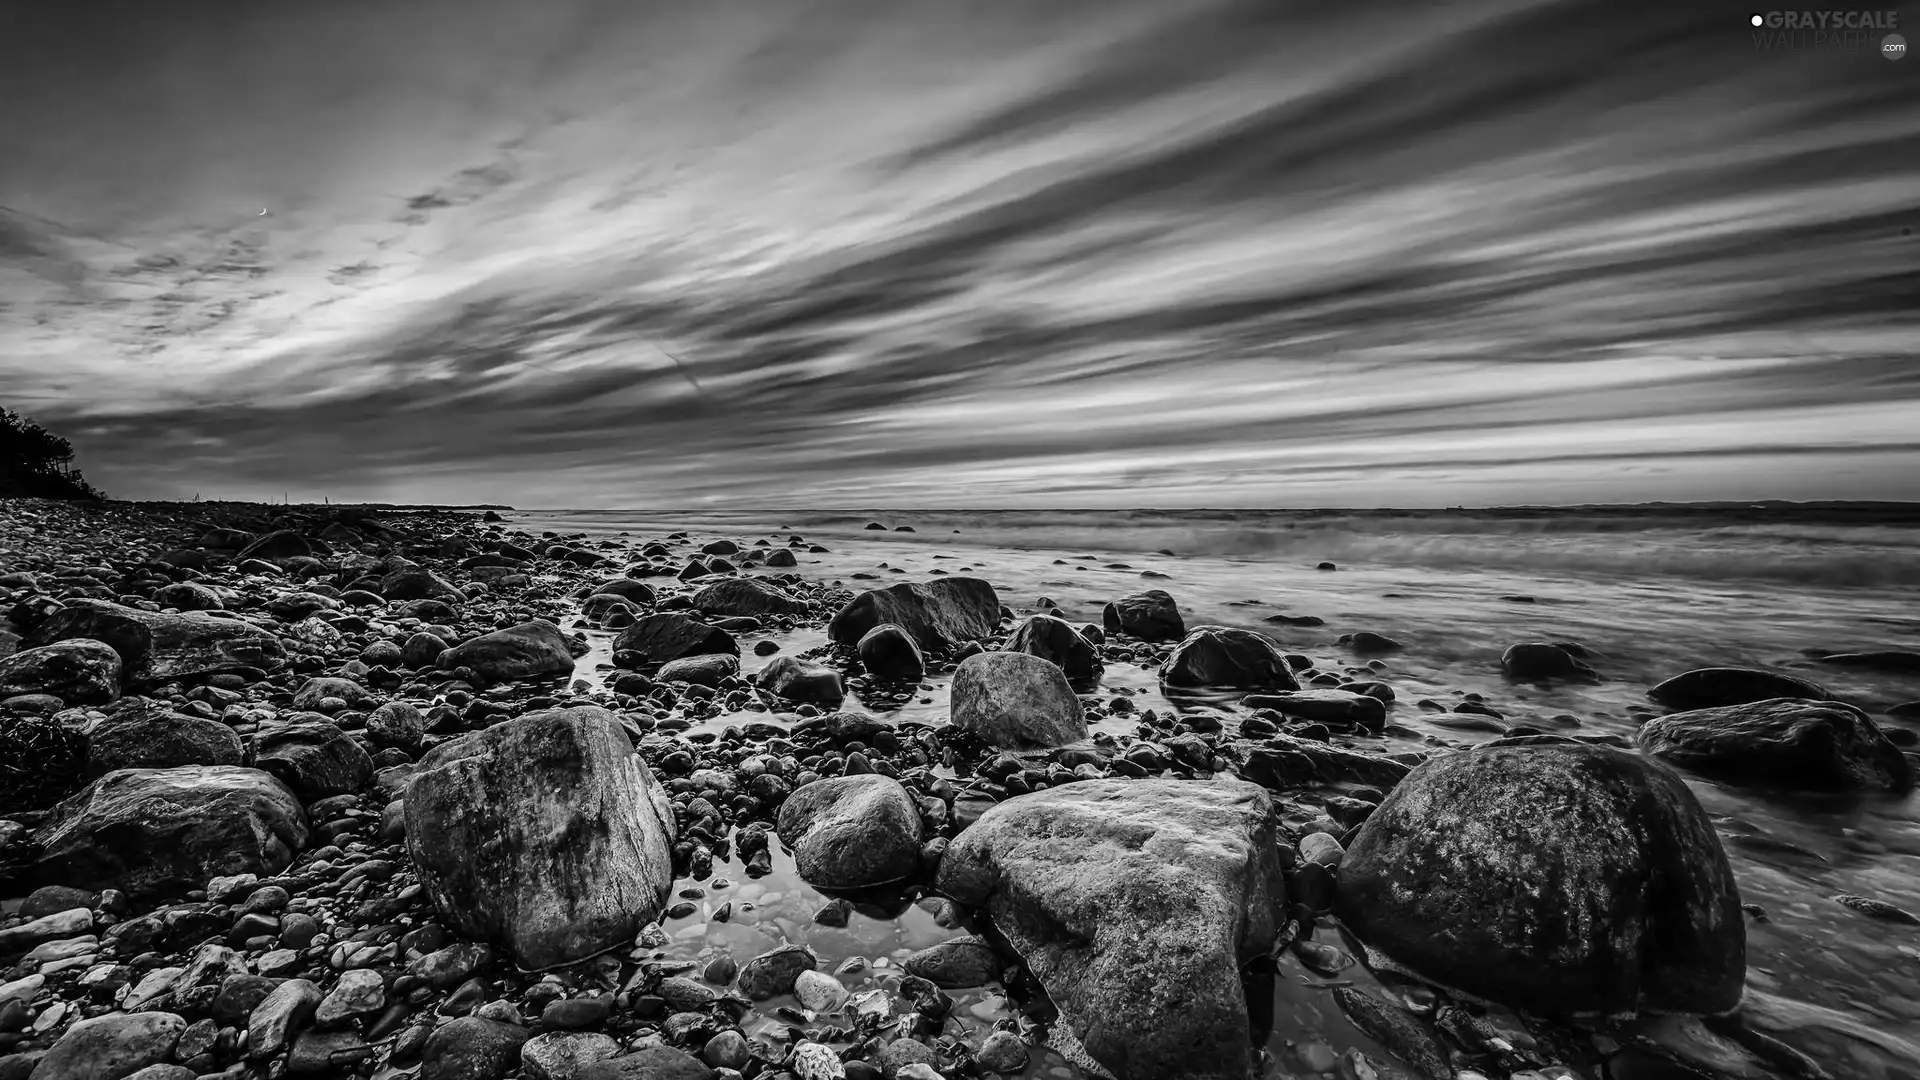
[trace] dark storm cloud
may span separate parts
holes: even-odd
[[[0,216],[1,373],[74,439],[92,476],[116,491],[507,500],[527,505],[892,502],[1430,503],[1708,497],[1764,479],[1782,496],[1920,497],[1911,428],[1920,243],[1913,240],[1920,138],[1909,73],[1870,54],[1759,52],[1741,18],[1685,5],[1587,2],[1426,5],[880,3],[520,4],[412,8],[194,5],[171,29],[139,13],[0,84],[0,128],[43,135],[0,180],[0,200],[90,231],[76,240],[21,216]],[[149,168],[139,191],[96,148],[114,136]],[[1842,460],[1864,489],[1837,493],[1822,475]],[[66,14],[32,24],[39,39],[80,33]],[[140,79],[163,89],[119,118]]]

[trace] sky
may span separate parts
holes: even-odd
[[[134,0],[0,5],[0,400],[71,439],[88,479],[117,497],[503,503],[523,507],[1425,506],[1770,498],[1920,499],[1920,59],[1884,60],[1877,31],[1840,44],[1751,27],[1752,9],[1662,0],[1476,0],[1369,4],[1255,0]]]

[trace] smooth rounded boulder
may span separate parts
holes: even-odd
[[[1905,756],[1863,710],[1837,701],[1813,701],[1800,698],[1779,698],[1743,704],[1673,713],[1649,721],[1635,734],[1639,747],[1660,759],[1692,771],[1736,782],[1775,785],[1815,791],[1910,791],[1914,784],[1913,769]]]
[[[542,969],[567,964],[631,942],[641,927],[659,915],[669,892],[675,826],[671,803],[612,712],[584,706],[532,713],[435,747],[423,757],[406,791],[404,815],[407,847],[441,919],[463,935],[504,945],[523,968]]]
[[[1272,640],[1256,632],[1220,626],[1197,627],[1179,642],[1161,669],[1160,680],[1167,687],[1194,689],[1217,688],[1265,691],[1293,691],[1300,687],[1285,656]]]
[[[30,1080],[121,1080],[149,1066],[169,1061],[181,1036],[188,1026],[186,1019],[172,1012],[112,1012],[76,1021],[59,1038],[34,1067]]]
[[[890,623],[876,626],[860,638],[856,646],[856,653],[865,672],[873,678],[888,682],[908,682],[922,680],[926,671],[926,662],[919,644],[904,628]]]
[[[926,582],[901,582],[889,587],[862,592],[835,614],[828,624],[828,637],[835,643],[852,647],[874,627],[889,623],[902,627],[923,650],[945,650],[965,640],[975,640],[992,636],[999,622],[1000,602],[990,583],[974,577],[949,576]]]
[[[1508,737],[1430,759],[1407,775],[1370,816],[1342,859],[1334,910],[1343,924],[1370,947],[1377,962],[1439,985],[1546,1015],[1618,1014],[1645,1011],[1718,1014],[1739,1005],[1745,977],[1745,929],[1736,882],[1711,821],[1678,775],[1630,751],[1553,736]]]
[[[488,682],[501,682],[570,673],[573,669],[573,658],[564,635],[556,625],[543,619],[535,619],[466,641],[439,654],[435,663],[445,671],[466,666]]]
[[[1069,623],[1057,617],[1048,615],[1034,615],[1025,619],[1017,626],[1006,647],[1008,651],[1026,653],[1057,664],[1070,680],[1091,680],[1100,674],[1102,665],[1092,643]]]
[[[285,661],[285,647],[274,633],[240,619],[201,614],[152,612],[94,599],[79,598],[70,601],[40,624],[24,639],[25,646],[36,647],[83,637],[105,643],[121,656],[122,683],[125,687],[246,670],[274,670]]]
[[[111,646],[96,640],[76,638],[43,646],[21,650],[0,659],[0,698],[24,694],[48,694],[58,697],[69,706],[109,704],[119,697],[122,672],[122,658]]]
[[[1648,691],[1648,697],[1660,704],[1674,710],[1693,710],[1746,704],[1778,698],[1795,698],[1824,701],[1833,699],[1831,693],[1820,684],[1793,674],[1774,670],[1731,667],[1711,667],[1690,670],[1665,680]]]
[[[975,654],[960,662],[954,671],[950,696],[950,723],[998,748],[1060,747],[1088,737],[1084,710],[1060,666],[1025,652],[994,651]]]
[[[776,824],[780,838],[793,853],[801,878],[819,889],[855,890],[900,881],[917,871],[923,827],[916,803],[903,785],[888,777],[870,773],[827,778],[801,786],[783,804]]]
[[[305,801],[362,791],[372,779],[374,766],[367,751],[342,729],[318,714],[296,714],[282,722],[263,726],[253,738],[249,747],[249,764],[278,778]]]
[[[54,808],[32,837],[41,850],[32,875],[41,882],[95,889],[113,887],[141,898],[204,887],[209,878],[249,873],[268,878],[285,869],[309,837],[306,816],[296,796],[275,778],[258,770],[229,766],[183,766],[164,769],[126,769],[108,773]]]
[[[1178,1077],[1241,1080],[1252,1072],[1254,1054],[1241,970],[1272,950],[1285,897],[1271,799],[1260,787],[1240,781],[1098,780],[1073,783],[1008,800],[993,807],[954,839],[940,865],[939,891],[961,903],[984,909],[994,927],[1020,955],[1061,1013],[1059,1021],[1090,1058],[1118,1080]]]
[[[1574,679],[1585,680],[1595,678],[1595,670],[1560,644],[1544,642],[1527,642],[1510,645],[1501,655],[1501,670],[1510,678],[1529,680]]]
[[[1124,597],[1109,603],[1103,607],[1103,627],[1108,634],[1124,633],[1146,641],[1178,641],[1187,633],[1184,620],[1173,597],[1163,590],[1154,589]]]

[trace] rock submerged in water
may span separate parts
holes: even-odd
[[[1597,677],[1594,669],[1560,645],[1544,642],[1528,642],[1511,645],[1503,652],[1500,663],[1503,673],[1512,678],[1529,680],[1572,679],[1588,680]]]
[[[926,662],[918,642],[905,629],[895,624],[883,623],[871,629],[859,639],[855,649],[862,667],[872,678],[887,682],[917,681],[925,676]]]
[[[1737,886],[1710,819],[1678,776],[1649,760],[1617,749],[1551,736],[1507,738],[1431,759],[1408,775],[1371,815],[1342,859],[1335,910],[1342,923],[1388,963],[1443,986],[1547,1015],[1657,1011],[1717,1014],[1738,1006],[1745,982],[1745,930]]]
[[[306,816],[294,794],[272,776],[258,770],[229,766],[184,766],[162,769],[126,769],[109,773],[54,808],[33,838],[42,848],[32,876],[40,882],[96,889],[114,887],[140,898],[200,888],[212,877],[248,873],[266,877],[284,870],[309,837]]]
[[[1241,968],[1273,948],[1276,912],[1285,901],[1270,799],[1262,789],[1240,781],[1093,780],[1021,796],[996,805],[954,840],[940,866],[938,888],[959,902],[985,908],[995,929],[1018,951],[1060,1011],[1059,1027],[1099,1066],[1119,1080],[1246,1078],[1254,1061]]]
[[[845,699],[845,691],[839,672],[829,666],[804,661],[792,656],[782,656],[767,664],[757,675],[756,684],[764,690],[796,703],[809,703],[833,708]]]
[[[1660,704],[1679,711],[1741,705],[1778,698],[1794,698],[1831,701],[1832,695],[1826,688],[1810,680],[1780,671],[1731,667],[1712,667],[1691,670],[1669,678],[1648,691],[1648,697]]]
[[[693,608],[712,615],[732,616],[805,615],[808,609],[807,603],[766,582],[743,578],[733,578],[707,585],[693,594],[691,602]]]
[[[656,612],[639,619],[618,634],[613,643],[614,662],[629,667],[665,663],[688,656],[715,654],[739,655],[739,643],[730,633],[700,620],[677,612]]]
[[[1282,652],[1270,639],[1256,632],[1218,626],[1197,627],[1177,645],[1161,669],[1160,679],[1166,686],[1180,688],[1215,688],[1263,691],[1295,691],[1299,686]]]
[[[468,936],[504,945],[524,968],[538,969],[571,963],[627,942],[661,911],[671,885],[671,847],[676,834],[671,804],[613,714],[595,706],[535,712],[435,747],[424,756],[405,793],[406,845],[436,908],[448,925]]]
[[[246,669],[274,670],[285,660],[285,648],[275,634],[243,620],[192,613],[159,613],[81,597],[55,612],[22,640],[27,646],[42,646],[78,638],[100,641],[114,649],[121,658],[123,683],[128,687]]]
[[[1124,633],[1146,641],[1177,641],[1187,634],[1184,620],[1172,596],[1163,590],[1154,589],[1123,597],[1104,606],[1102,616],[1102,626],[1108,634]]]
[[[1635,735],[1641,749],[1677,766],[1739,782],[1773,784],[1819,791],[1911,790],[1915,781],[1909,761],[1864,712],[1843,702],[1782,698],[1674,713],[1651,720]]]
[[[536,619],[477,637],[446,650],[438,655],[437,665],[445,671],[466,666],[488,682],[501,682],[572,672],[573,661],[565,636],[556,625],[543,619]]]
[[[996,651],[967,656],[954,670],[950,696],[950,722],[956,727],[974,734],[993,746],[1006,749],[1062,746],[1086,738],[1088,733],[1083,707],[1060,667],[1029,653]]]
[[[990,637],[998,626],[1000,602],[992,587],[985,579],[951,576],[923,583],[902,582],[884,589],[869,590],[855,597],[830,620],[827,628],[830,641],[851,647],[875,627],[889,622],[904,628],[924,650],[944,650],[962,641]]]
[[[781,807],[777,827],[780,838],[794,854],[800,878],[820,889],[855,890],[900,881],[918,870],[923,827],[917,806],[908,790],[891,778],[875,774],[857,774],[817,780],[797,789]]]

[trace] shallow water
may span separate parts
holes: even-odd
[[[1333,642],[1342,633],[1371,629],[1404,642],[1379,675],[1398,691],[1391,718],[1406,746],[1457,746],[1496,736],[1438,726],[1416,703],[1424,697],[1447,705],[1477,692],[1510,723],[1629,736],[1653,712],[1644,691],[1667,676],[1701,665],[1788,666],[1874,712],[1920,697],[1920,678],[1819,665],[1805,651],[1920,648],[1920,529],[1904,526],[1601,520],[1574,515],[1542,521],[1479,521],[1471,517],[1263,519],[1246,513],[1127,514],[1072,512],[690,515],[565,512],[508,515],[517,527],[646,541],[677,530],[749,544],[798,533],[833,550],[799,555],[798,573],[858,589],[945,573],[985,577],[1018,614],[1050,597],[1072,621],[1096,621],[1106,600],[1145,588],[1164,588],[1176,597],[1190,625],[1213,623],[1256,629],[1329,667],[1356,662]],[[1825,798],[1741,789],[1691,777],[1688,782],[1718,824],[1746,902],[1761,905],[1771,921],[1748,924],[1750,988],[1828,1009],[1773,1032],[1843,1077],[1920,1077],[1920,930],[1868,919],[1830,900],[1837,893],[1865,894],[1920,911],[1920,817],[1913,797]],[[1312,976],[1290,958],[1283,962],[1270,1048],[1283,1075],[1313,1075],[1289,1044],[1376,1049],[1344,1020]],[[833,964],[849,955],[880,956],[947,936],[914,915],[823,934],[803,911],[767,902],[782,914],[747,925],[801,935]],[[1512,683],[1497,669],[1505,645],[1527,640],[1579,641],[1604,680],[1546,687]],[[1102,686],[1132,689],[1141,708],[1168,707],[1145,670],[1110,666]],[[938,724],[946,712],[946,681],[940,679],[892,716]],[[758,885],[817,908],[816,895],[782,869]],[[819,629],[781,636],[782,653],[801,651],[825,640]],[[1268,614],[1319,615],[1325,627],[1295,628],[1262,622]],[[915,527],[913,535],[862,529],[872,519]],[[605,661],[605,634],[600,651],[580,661],[583,676]],[[704,721],[713,730],[758,713]],[[1065,1066],[1050,1054],[1031,1074]],[[746,653],[749,672],[769,661]],[[1133,723],[1107,720],[1117,735]],[[1339,978],[1368,979],[1358,967]]]

